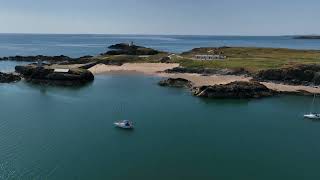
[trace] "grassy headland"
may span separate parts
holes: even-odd
[[[191,68],[203,68],[226,69],[244,68],[245,69],[252,72],[256,72],[261,70],[270,69],[281,68],[299,64],[320,64],[320,50],[300,50],[280,48],[267,48],[245,47],[221,47],[219,48],[197,48],[179,55],[171,55],[165,52],[160,52],[156,54],[143,56],[144,55],[126,55],[128,54],[115,55],[103,54],[93,58],[96,61],[107,64],[108,62],[117,63],[145,63],[147,62],[152,63],[163,62],[166,57],[170,56],[170,59],[165,61],[171,63],[179,63],[182,67]],[[200,55],[203,54],[218,54],[228,57],[222,60],[202,61],[194,59],[195,55]]]
[[[310,50],[299,50],[276,48],[262,48],[240,47],[225,47],[223,48],[198,48],[191,50],[193,51],[186,52],[181,55],[184,58],[175,57],[173,61],[180,63],[181,66],[188,67],[215,68],[244,68],[247,70],[255,72],[256,71],[268,69],[281,68],[288,66],[299,64],[309,64],[320,63],[320,51]],[[207,52],[213,52],[213,49],[220,52],[228,58],[224,60],[206,61],[201,61],[193,60],[194,55],[199,54],[211,54]]]

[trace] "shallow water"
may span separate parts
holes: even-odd
[[[191,96],[187,90],[160,87],[156,84],[160,78],[140,75],[109,75],[107,76],[97,76],[93,83],[83,88],[61,88],[30,85],[23,82],[0,85],[0,167],[0,179],[124,179],[165,179],[169,180],[184,179],[219,179],[223,180],[236,179],[320,179],[318,168],[320,145],[320,123],[301,119],[303,113],[308,111],[312,97],[294,96],[284,96],[254,100],[207,100]],[[135,122],[137,128],[133,131],[124,131],[113,127],[112,123],[120,119],[129,119]]]

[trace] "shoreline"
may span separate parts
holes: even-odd
[[[113,74],[140,74],[156,76],[166,78],[181,78],[186,79],[192,82],[195,87],[213,85],[227,84],[236,81],[249,81],[253,78],[240,75],[217,75],[203,76],[199,74],[183,73],[164,73],[163,70],[171,69],[175,67],[179,67],[179,64],[175,63],[176,64],[156,63],[126,63],[121,66],[98,64],[89,69],[94,75]],[[282,93],[305,94],[305,95],[310,94],[320,94],[320,88],[308,86],[298,85],[290,85],[278,83],[270,82],[259,82],[264,85],[268,88]]]

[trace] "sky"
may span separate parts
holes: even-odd
[[[162,34],[185,35],[277,35],[320,34],[320,25],[319,21],[320,13],[320,0],[72,0],[0,0],[0,33],[46,33],[69,34]]]

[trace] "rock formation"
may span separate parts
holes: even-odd
[[[210,98],[259,98],[272,96],[276,93],[265,86],[264,85],[259,83],[260,82],[247,82],[238,81],[227,84],[219,85],[207,86],[195,87],[193,91],[195,96]]]
[[[16,82],[21,80],[20,76],[14,74],[8,73],[9,74],[0,72],[0,83],[7,83]]]
[[[279,69],[273,69],[263,70],[257,73],[255,77],[256,80],[263,81],[276,81],[288,84],[301,85],[320,85],[320,65],[316,64],[311,64],[307,65],[297,65],[296,66]]]
[[[147,48],[142,46],[130,45],[131,44],[119,43],[121,44],[117,44],[110,46],[109,45],[109,49],[114,49],[110,51],[109,51],[102,55],[154,55],[159,53],[160,52],[151,48]]]
[[[54,69],[49,68],[39,67],[32,65],[28,65],[26,66],[16,66],[15,68],[16,72],[21,74],[26,80],[28,82],[36,83],[41,84],[55,85],[70,86],[76,86],[85,84],[94,80],[94,75],[89,71],[85,69],[81,69],[79,68],[75,69],[71,69],[67,72],[54,72]]]
[[[191,88],[193,84],[192,83],[191,81],[181,78],[168,78],[170,79],[166,79],[159,82],[158,84],[161,86],[175,87],[180,88]]]
[[[193,68],[183,67],[177,67],[175,68],[166,70],[165,72],[168,73],[192,73],[206,75],[212,75],[216,74],[223,75],[247,75],[250,73],[243,68],[227,69],[221,69],[203,68],[197,68],[191,67]]]

